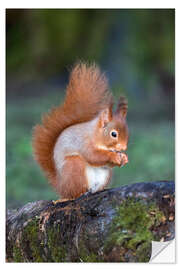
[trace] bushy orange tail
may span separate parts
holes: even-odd
[[[56,186],[55,180],[56,174],[55,164],[53,158],[53,152],[56,141],[59,136],[63,130],[72,125],[92,120],[100,111],[112,105],[112,96],[108,89],[108,85],[106,77],[101,73],[99,69],[95,64],[91,65],[87,65],[83,63],[78,63],[73,69],[70,76],[70,80],[67,89],[65,100],[63,104],[51,110],[52,111],[43,117],[42,125],[35,126],[33,133],[33,146],[34,154],[35,158],[45,172],[47,176],[50,180],[52,185]]]

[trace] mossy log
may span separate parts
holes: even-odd
[[[174,222],[174,182],[170,181],[162,181],[158,182],[140,183],[124,186],[119,188],[109,189],[82,197],[74,201],[61,202],[47,201],[40,201],[29,203],[17,210],[8,211],[7,218],[6,240],[7,256],[7,262],[148,262],[151,256],[151,241],[168,241],[174,238],[175,231]]]

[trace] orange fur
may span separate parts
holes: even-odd
[[[41,167],[45,172],[51,183],[57,189],[56,176],[56,172],[55,165],[53,157],[53,152],[56,141],[58,137],[64,129],[75,124],[82,123],[90,120],[94,118],[99,112],[108,107],[112,107],[112,96],[108,89],[108,84],[106,78],[100,71],[98,67],[94,64],[90,66],[83,63],[78,63],[73,69],[70,76],[70,80],[67,89],[64,104],[58,107],[51,110],[51,112],[44,116],[42,123],[43,124],[35,126],[33,133],[33,146],[34,154],[35,158]]]
[[[61,198],[65,198],[74,199],[80,196],[86,192],[88,191],[88,185],[85,173],[85,163],[83,159],[79,156],[70,156],[66,157],[64,165],[62,169],[61,178],[59,182],[59,186],[56,188],[59,193],[60,195],[61,193]]]
[[[119,118],[119,114],[120,115],[125,118],[127,113],[128,105],[127,99],[123,96],[122,95],[119,99],[119,101],[117,107],[116,114]]]
[[[85,169],[86,171],[86,163],[84,159],[80,156],[69,156],[65,158],[65,161],[61,171],[61,176],[58,182],[56,183],[59,183],[56,189],[63,199],[66,198],[70,199],[74,199],[80,196],[89,190],[89,187],[87,179]],[[110,170],[110,174],[103,186],[99,189],[99,191],[104,189],[104,188],[110,181],[112,174]]]
[[[91,144],[87,150],[88,152],[88,156],[86,156],[86,161],[91,165],[95,167],[104,166],[108,165],[110,167],[118,166],[120,167],[128,162],[128,158],[126,154],[125,153],[115,152],[98,149],[97,149],[92,145]]]

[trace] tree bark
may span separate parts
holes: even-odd
[[[174,181],[161,181],[159,182],[139,183],[106,190],[85,196],[79,198],[73,201],[60,202],[48,201],[38,201],[26,204],[25,206],[17,210],[9,210],[7,214],[6,245],[8,262],[148,262],[151,256],[151,241],[168,241],[174,238],[175,233],[174,218]]]

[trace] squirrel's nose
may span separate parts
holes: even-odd
[[[117,151],[126,151],[127,149],[127,145],[125,144],[118,144],[116,145]]]

